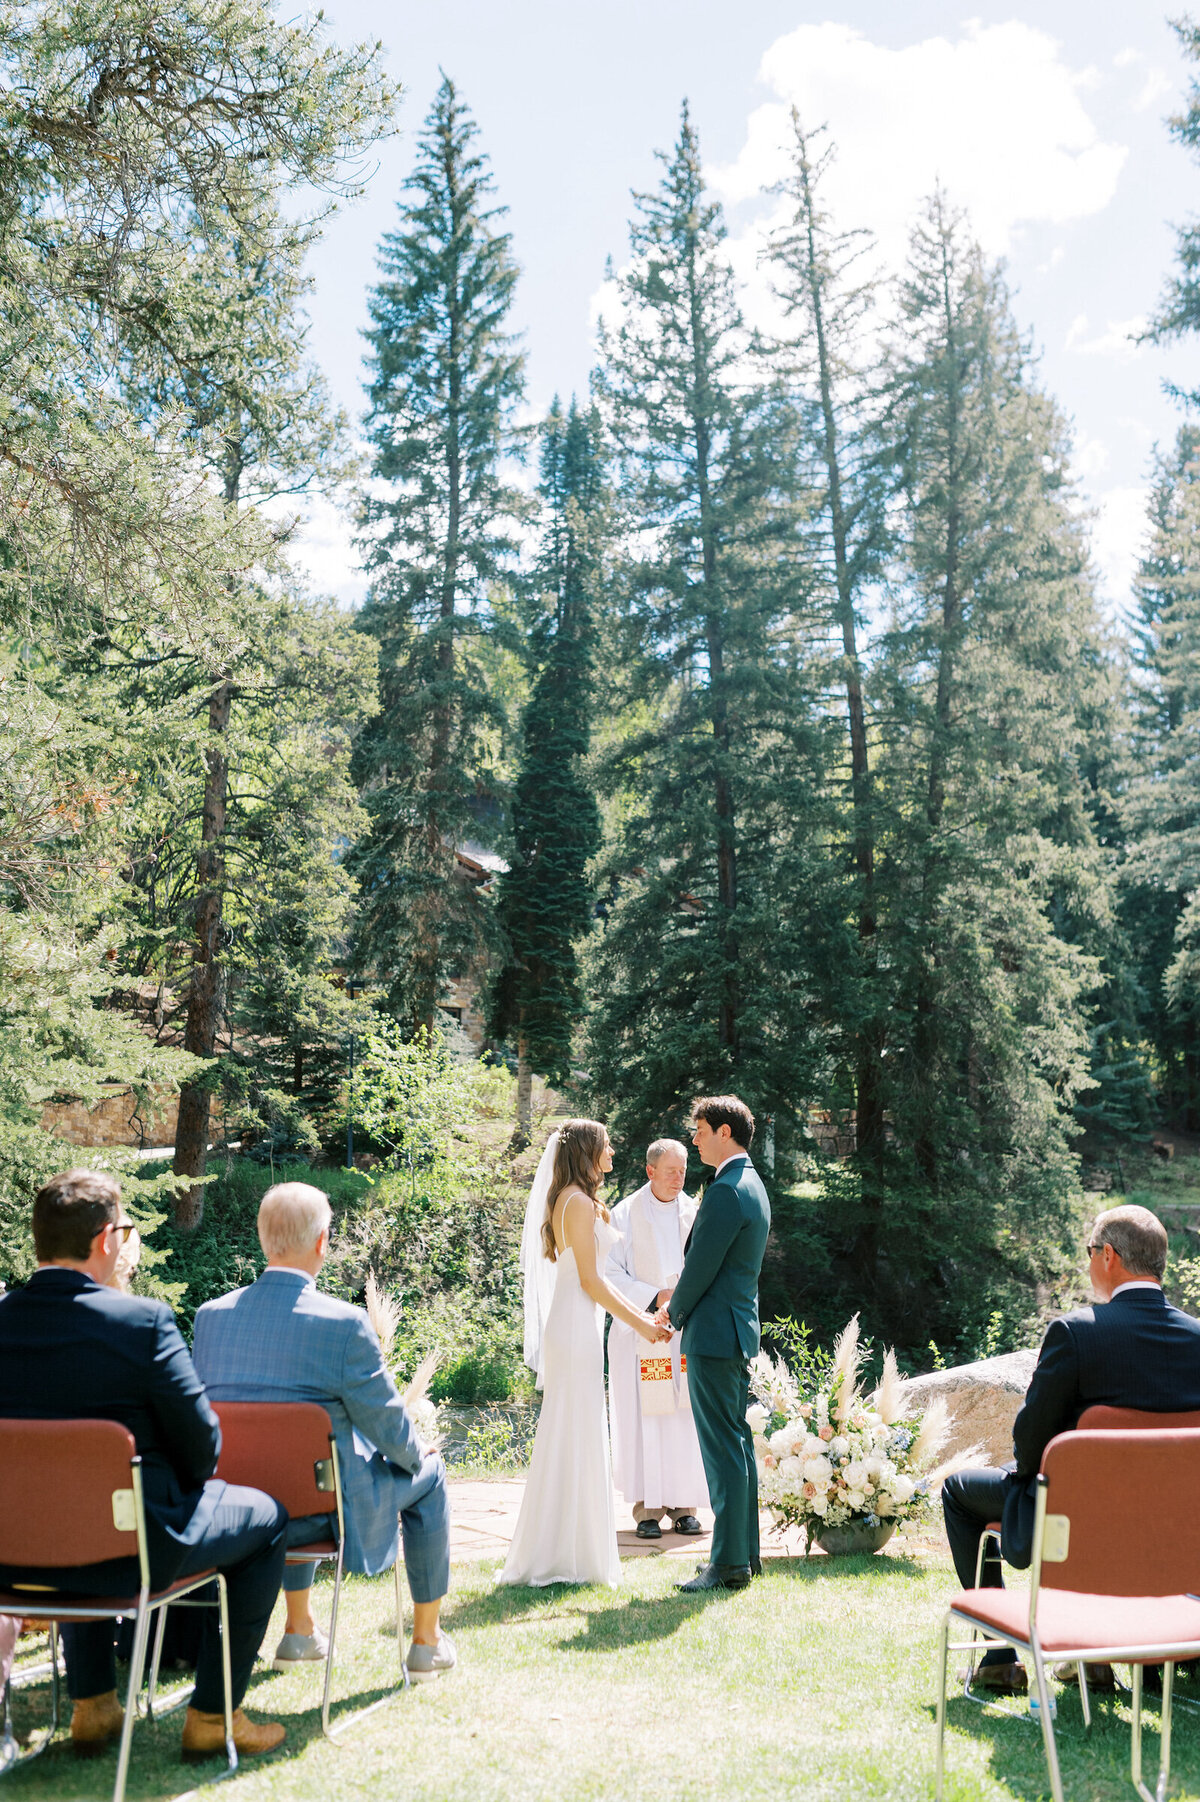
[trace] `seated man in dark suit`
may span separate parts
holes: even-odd
[[[285,1738],[282,1725],[252,1722],[239,1707],[282,1580],[287,1516],[278,1504],[261,1492],[212,1480],[220,1444],[219,1426],[167,1305],[106,1287],[121,1256],[120,1187],[110,1175],[77,1168],[53,1177],[33,1202],[33,1232],[39,1267],[26,1286],[0,1298],[0,1415],[12,1419],[112,1419],[129,1429],[141,1456],[151,1583],[159,1589],[181,1576],[219,1568],[227,1580],[235,1744],[243,1755],[269,1751]],[[123,1716],[115,1690],[114,1623],[106,1620],[63,1626],[69,1692],[73,1700],[72,1739],[77,1753],[90,1756],[120,1734]],[[182,1734],[184,1758],[197,1759],[224,1752],[222,1665],[217,1610],[205,1608],[194,1691]],[[0,1583],[40,1583],[81,1594],[136,1593],[139,1585],[136,1557],[97,1566],[40,1571],[0,1568]]]
[[[942,1494],[946,1529],[959,1581],[964,1589],[973,1588],[980,1538],[987,1523],[1001,1521],[1003,1558],[1015,1568],[1026,1569],[1031,1561],[1036,1479],[1044,1449],[1057,1434],[1074,1429],[1084,1409],[1097,1404],[1162,1413],[1200,1409],[1200,1322],[1167,1303],[1161,1287],[1168,1251],[1167,1233],[1155,1215],[1139,1206],[1121,1206],[1097,1216],[1086,1245],[1092,1288],[1101,1306],[1083,1308],[1050,1323],[1026,1398],[1013,1426],[1015,1462],[1003,1470],[965,1470],[947,1479]],[[1019,1694],[1028,1687],[1025,1671],[1009,1648],[998,1647],[985,1654],[975,1680],[985,1688]],[[984,1561],[983,1586],[1003,1586],[1000,1563],[993,1553]]]

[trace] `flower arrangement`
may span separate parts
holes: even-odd
[[[905,1412],[902,1382],[893,1352],[886,1353],[881,1381],[869,1398],[860,1391],[859,1376],[862,1361],[857,1314],[838,1338],[829,1372],[806,1395],[784,1362],[761,1352],[751,1366],[751,1388],[755,1398],[746,1413],[754,1435],[761,1500],[772,1512],[777,1528],[802,1527],[809,1546],[827,1529],[857,1523],[876,1528],[914,1518],[924,1509],[947,1476],[977,1458],[979,1447],[969,1448],[938,1466],[934,1463],[949,1437],[952,1423],[945,1402],[938,1397],[921,1413]]]
[[[428,1395],[429,1386],[441,1362],[440,1350],[434,1349],[424,1357],[402,1395],[418,1437],[426,1451],[438,1451],[443,1443],[438,1404]],[[378,1339],[385,1364],[390,1362],[400,1311],[398,1302],[380,1289],[373,1271],[368,1273],[365,1288],[366,1312]]]

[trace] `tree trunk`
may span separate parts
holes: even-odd
[[[201,848],[197,861],[198,896],[195,909],[193,955],[183,1047],[198,1058],[212,1058],[223,1013],[224,971],[220,961],[225,865],[223,842],[226,824],[228,781],[228,758],[222,741],[228,728],[232,694],[230,677],[226,671],[209,696],[209,729],[213,739],[207,752]],[[204,1177],[209,1134],[210,1086],[206,1076],[181,1086],[173,1168],[175,1175],[198,1180]],[[195,1180],[174,1199],[175,1222],[182,1230],[196,1230],[203,1216],[204,1192],[202,1183]]]
[[[516,1102],[516,1129],[513,1142],[514,1149],[524,1149],[530,1142],[532,1134],[532,1070],[528,1055],[528,1040],[522,1024],[518,1031],[517,1045],[518,1059]]]

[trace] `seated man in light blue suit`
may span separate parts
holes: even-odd
[[[414,1632],[406,1663],[411,1679],[430,1680],[454,1667],[455,1650],[438,1621],[449,1578],[449,1504],[442,1458],[422,1448],[408,1413],[384,1363],[377,1338],[364,1311],[319,1292],[314,1284],[328,1251],[331,1211],[327,1197],[315,1187],[293,1182],[272,1186],[259,1205],[258,1233],[268,1265],[256,1283],[202,1305],[195,1322],[194,1362],[211,1401],[315,1402],[328,1409],[333,1425],[341,1472],[345,1519],[345,1568],[371,1576],[390,1568],[398,1553],[398,1518],[402,1532],[406,1573],[414,1604]],[[285,1632],[274,1661],[276,1669],[325,1657],[327,1642],[311,1614],[312,1565],[289,1566],[284,1582],[288,1612]],[[326,1517],[291,1522],[289,1544],[304,1544],[326,1526]]]

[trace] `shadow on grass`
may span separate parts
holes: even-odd
[[[575,1617],[578,1631],[572,1635],[565,1634],[556,1641],[557,1650],[608,1653],[667,1639],[697,1614],[712,1606],[727,1606],[735,1601],[729,1592],[709,1591],[693,1595],[674,1594],[670,1597],[647,1599],[636,1598]]]
[[[889,1554],[881,1553],[844,1556],[836,1558],[799,1556],[764,1559],[761,1577],[754,1581],[761,1582],[777,1579],[808,1582],[825,1580],[856,1579],[873,1575],[879,1577],[924,1575],[927,1571],[927,1566],[909,1554]]]
[[[1077,1690],[1066,1688],[1057,1690],[1056,1744],[1066,1797],[1081,1802],[1113,1802],[1130,1794],[1129,1763],[1130,1742],[1129,1697],[1126,1692],[1091,1694],[1092,1728],[1085,1728]],[[1003,1709],[993,1704],[985,1707],[951,1693],[947,1710],[946,1784],[952,1790],[955,1776],[954,1737],[955,1733],[991,1743],[991,1774],[1017,1797],[1040,1802],[1049,1787],[1042,1731],[1024,1706]],[[1200,1769],[1200,1717],[1177,1704],[1172,1725],[1172,1789],[1179,1784],[1182,1772],[1195,1773]],[[1147,1702],[1143,1716],[1143,1764],[1153,1784],[1158,1761],[1158,1703]],[[936,1733],[936,1703],[930,1703],[925,1711]],[[1192,1784],[1185,1793],[1196,1794]]]

